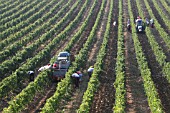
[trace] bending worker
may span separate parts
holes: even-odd
[[[28,73],[30,77],[30,82],[33,81],[34,81],[34,71],[28,71]]]
[[[82,81],[82,77],[83,75],[81,71],[79,70],[76,71],[76,72],[79,76],[79,81]]]
[[[130,19],[128,19],[127,24],[127,29],[130,31],[131,30]]]
[[[75,72],[71,75],[75,88],[79,88],[79,81],[80,77],[78,73],[76,72]]]

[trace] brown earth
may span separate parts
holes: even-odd
[[[94,98],[90,111],[90,113],[109,113],[113,112],[112,110],[115,98],[114,100],[114,98],[115,90],[113,84],[115,80],[115,69],[114,71],[115,66],[117,49],[117,24],[114,28],[112,25],[112,24],[115,20],[117,23],[118,13],[118,2],[119,1],[115,0],[114,3],[113,9],[110,9],[108,5],[107,6],[107,13],[111,10],[113,10],[113,19],[112,17],[111,24],[110,37],[109,37],[107,49],[106,56],[103,63],[103,70],[99,76],[99,80],[100,84],[98,89],[96,93],[95,94]],[[110,2],[106,3],[110,5]]]

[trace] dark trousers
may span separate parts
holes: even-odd
[[[89,80],[91,78],[92,72],[88,72]]]
[[[75,77],[75,87],[79,88],[79,77]]]
[[[132,30],[131,29],[131,26],[129,24],[127,27],[128,31]]]
[[[151,24],[151,27],[154,28],[154,24]]]
[[[73,81],[73,83],[75,86],[75,88],[79,88],[79,77],[72,77]]]
[[[34,73],[30,74],[30,82],[33,81],[34,81]]]

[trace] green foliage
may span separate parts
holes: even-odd
[[[122,33],[123,31],[122,15],[123,11],[122,4],[122,0],[120,0],[119,3],[119,15],[118,22],[119,20],[118,24],[119,22],[118,31],[118,41],[117,45],[118,49],[116,63],[116,79],[114,83],[114,87],[116,91],[115,96],[115,103],[113,107],[113,109],[114,113],[124,113],[125,107],[125,99],[126,101],[125,96],[126,91],[125,88],[125,80],[124,76],[125,78],[124,67],[125,65],[124,58],[125,60],[124,55],[124,37]]]

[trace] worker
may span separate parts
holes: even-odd
[[[79,88],[79,81],[80,77],[78,73],[75,71],[71,76],[73,83],[75,88]]]
[[[148,26],[149,26],[149,22],[148,18],[145,18],[146,24]]]
[[[59,67],[58,65],[59,69],[62,69],[63,60],[60,60],[59,63]]]
[[[49,69],[51,68],[51,64],[50,64],[43,66],[37,70],[40,72],[44,70]]]
[[[141,17],[138,16],[136,20],[135,19],[136,25],[137,25],[139,21],[142,22],[142,21]]]
[[[30,77],[30,82],[33,81],[34,81],[34,71],[28,71],[28,73]]]
[[[145,25],[144,27],[143,22],[141,18],[141,17],[138,16],[135,22],[136,22],[136,31],[139,32],[140,30],[140,32],[144,30],[145,30]]]
[[[82,77],[83,75],[80,70],[77,70],[76,72],[79,76],[79,81],[81,82],[82,81]]]
[[[140,15],[139,17],[138,15],[137,19],[141,19]]]
[[[116,26],[116,21],[114,21],[113,24],[113,26]]]
[[[154,26],[154,22],[153,17],[150,21],[150,24],[153,29]]]
[[[55,63],[53,65],[53,69],[58,69],[59,67],[59,65]]]
[[[127,29],[130,31],[131,30],[130,19],[128,19],[127,24]]]
[[[86,71],[88,71],[89,79],[90,79],[93,72],[94,68],[93,66],[90,66],[88,70]]]

